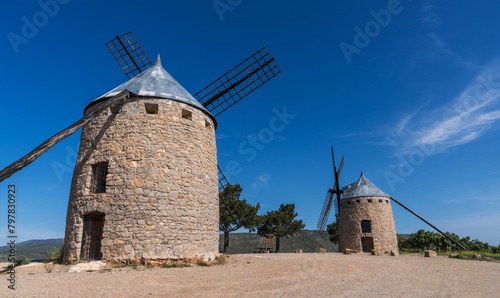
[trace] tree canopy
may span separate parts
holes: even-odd
[[[220,218],[219,225],[220,231],[224,232],[224,253],[229,253],[229,233],[243,227],[247,229],[251,232],[254,232],[260,223],[260,217],[256,214],[260,208],[260,204],[252,205],[248,203],[245,199],[240,199],[242,188],[239,184],[231,185],[229,183],[219,195],[219,214]]]
[[[262,217],[262,223],[258,230],[258,234],[262,236],[266,234],[274,234],[276,238],[276,251],[279,252],[280,248],[280,237],[289,237],[301,231],[305,228],[305,224],[300,220],[295,220],[298,214],[295,211],[295,204],[281,204],[278,210],[269,211],[264,215]]]

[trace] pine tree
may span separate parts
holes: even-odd
[[[262,236],[266,234],[274,234],[276,238],[276,252],[280,252],[280,238],[285,237],[289,237],[301,231],[305,228],[305,224],[303,224],[302,220],[295,220],[298,214],[295,211],[295,204],[281,204],[279,210],[268,211],[263,217],[262,224],[258,230],[258,234]]]
[[[258,203],[254,206],[250,204],[244,199],[240,199],[242,189],[239,184],[231,185],[229,183],[219,195],[219,212],[220,220],[219,225],[220,229],[224,234],[224,246],[223,253],[229,253],[229,233],[237,230],[242,227],[249,229],[250,232],[254,232],[259,225],[260,221],[259,222],[260,217],[256,214],[260,208],[260,204]]]

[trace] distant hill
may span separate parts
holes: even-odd
[[[44,259],[48,258],[49,254],[48,252],[53,250],[55,247],[60,248],[64,244],[64,239],[60,238],[58,239],[32,240],[21,242],[16,244],[16,259],[26,258],[32,260],[40,259]],[[0,262],[4,262],[8,260],[8,258],[10,247],[8,246],[0,246]]]
[[[328,252],[337,251],[337,246],[329,241],[327,233],[320,235],[318,231],[312,230],[304,230],[301,233],[289,238],[281,238],[281,252],[295,252],[296,249],[302,249],[303,252],[316,252],[321,248],[325,248]],[[52,250],[56,247],[61,248],[65,240],[61,239],[30,240],[18,243],[16,247],[16,255],[17,259],[23,258],[27,258],[31,260],[45,259],[49,257],[48,252]],[[230,233],[230,254],[241,254],[258,252],[260,248],[264,247],[264,242],[263,237],[253,233]],[[6,262],[8,257],[10,246],[2,246],[0,249],[0,262]],[[219,248],[220,252],[223,248],[223,235],[220,235]]]

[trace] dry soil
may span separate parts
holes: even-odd
[[[297,296],[322,297],[378,297],[382,296],[399,297],[467,297],[500,297],[500,263],[453,259],[445,257],[429,258],[407,255],[396,257],[361,254],[344,255],[337,253],[325,254],[275,254],[231,255],[227,260],[226,264],[207,267],[196,266],[189,268],[159,268],[149,269],[142,267],[111,268],[110,272],[91,272],[69,273],[67,267],[57,265],[51,273],[47,273],[43,265],[35,265],[17,268],[16,291],[8,290],[7,275],[1,275],[0,286],[0,296],[35,297],[178,297],[208,296],[279,297]]]

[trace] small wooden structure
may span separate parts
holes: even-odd
[[[265,245],[265,253],[268,253],[268,244],[271,244],[272,246],[272,253],[274,253],[274,239],[275,235],[273,234],[266,234],[264,235]]]

